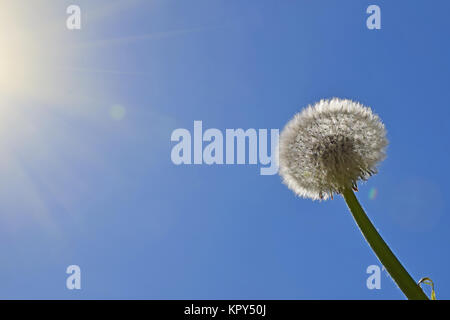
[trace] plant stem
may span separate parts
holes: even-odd
[[[390,275],[408,299],[415,300],[428,300],[428,298],[419,286],[409,274],[379,234],[364,211],[352,190],[347,188],[342,194],[357,224],[366,240]]]

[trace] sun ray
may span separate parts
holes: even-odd
[[[110,120],[107,108],[115,102],[102,80],[92,76],[91,72],[124,75],[128,73],[112,70],[76,68],[77,62],[81,57],[89,63],[95,61],[95,51],[82,47],[75,49],[73,45],[90,37],[88,29],[78,33],[70,32],[65,25],[66,14],[64,4],[48,0],[37,1],[31,6],[28,1],[21,0],[13,1],[0,0],[0,154],[0,199],[0,218],[5,229],[10,225],[21,225],[21,221],[35,221],[37,226],[48,229],[50,234],[58,234],[58,215],[48,207],[48,201],[58,204],[63,211],[74,207],[86,188],[73,169],[74,163],[108,170],[104,157],[97,149],[90,132],[79,128],[90,125],[94,129],[98,124],[97,130],[104,130],[106,121]],[[129,2],[122,0],[101,5],[86,1],[83,8],[90,13],[90,19],[111,18],[112,14],[140,1]],[[99,118],[102,108],[106,108],[104,118]],[[44,196],[41,189],[48,190]]]
[[[189,28],[169,31],[157,32],[150,33],[138,35],[132,35],[128,36],[109,39],[105,39],[92,41],[83,43],[78,45],[78,47],[98,47],[103,46],[124,45],[133,42],[149,40],[166,38],[171,37],[188,34],[196,32],[203,31],[208,28],[204,27],[200,27],[196,28]]]

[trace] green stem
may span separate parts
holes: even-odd
[[[408,299],[417,300],[428,300],[428,298],[419,286],[409,274],[379,234],[364,211],[357,199],[354,193],[351,189],[346,189],[342,194],[355,220],[366,240],[390,275]]]

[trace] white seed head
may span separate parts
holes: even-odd
[[[384,126],[379,117],[368,108],[357,102],[345,99],[334,98],[329,100],[322,100],[314,105],[304,109],[288,122],[280,135],[279,152],[279,172],[285,184],[298,195],[315,200],[332,198],[334,193],[340,193],[346,188],[352,188],[357,189],[357,180],[366,180],[373,174],[377,172],[376,165],[385,158],[385,150],[388,143]]]

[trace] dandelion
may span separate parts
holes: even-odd
[[[280,174],[283,178],[286,185],[300,196],[314,199],[327,199],[349,187],[356,189],[358,180],[365,180],[377,171],[376,164],[385,158],[385,148],[388,144],[384,126],[377,115],[373,114],[370,109],[356,102],[334,98],[330,100],[322,100],[314,106],[309,106],[297,115],[287,124],[280,137]]]
[[[285,184],[297,195],[315,200],[323,200],[332,199],[334,194],[342,194],[356,222],[367,241],[388,272],[408,299],[427,299],[426,295],[405,269],[381,237],[359,203],[353,191],[358,191],[358,181],[364,181],[377,172],[377,164],[386,157],[385,150],[388,144],[385,128],[379,117],[368,108],[357,102],[345,99],[334,98],[329,100],[322,100],[316,104],[308,107],[294,116],[292,120],[287,123],[280,136],[279,151],[279,172]]]

